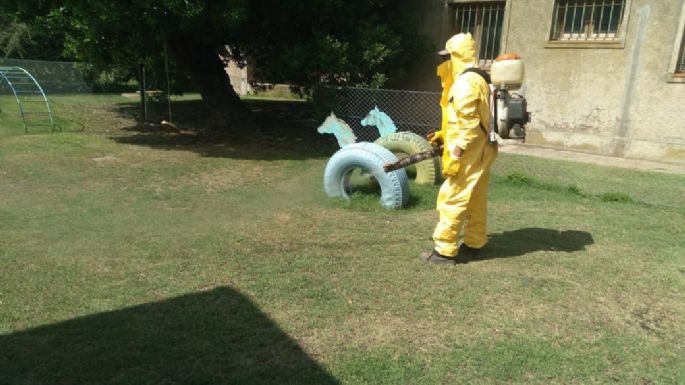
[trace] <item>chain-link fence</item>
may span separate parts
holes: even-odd
[[[374,141],[380,136],[378,126],[363,125],[362,121],[376,109],[390,117],[398,131],[408,131],[423,135],[432,130],[439,130],[441,123],[441,112],[439,104],[441,93],[434,92],[361,88],[349,87],[338,87],[316,86],[313,92],[313,100],[320,117],[331,112],[350,126],[359,141]]]
[[[42,88],[47,94],[88,93],[92,91],[90,86],[86,80],[85,72],[86,66],[80,63],[70,62],[42,61],[5,58],[0,58],[0,67],[20,67],[24,69],[37,79]]]
[[[193,83],[199,76],[172,68],[167,72],[141,66],[134,76],[116,78],[116,74],[96,74],[88,64],[68,62],[38,61],[0,58],[0,67],[22,67],[32,75],[45,92],[54,116],[56,129],[63,131],[107,131],[144,122],[159,124],[162,120],[191,122],[198,126],[209,125],[207,119],[214,118],[205,108]],[[372,125],[365,126],[360,122],[376,108],[390,118],[399,131],[411,131],[422,135],[440,127],[439,93],[416,91],[317,86],[312,93],[312,121],[323,122],[325,116],[333,112],[353,129],[359,141],[375,141],[379,136],[379,129]],[[21,116],[12,90],[5,81],[0,82],[0,131],[22,132]],[[227,78],[214,75],[200,75],[205,83],[225,82]],[[29,126],[26,131],[36,133],[45,130]],[[141,99],[141,88],[146,91]]]
[[[9,71],[7,76],[0,79],[0,135],[27,133],[41,133],[51,131],[75,131],[108,132],[124,129],[140,129],[140,123],[158,124],[163,120],[171,121],[177,115],[200,125],[207,123],[203,119],[209,115],[203,107],[200,96],[194,87],[190,74],[157,70],[142,65],[132,72],[103,72],[94,70],[93,66],[85,63],[29,60],[0,58],[0,68]],[[28,96],[26,81],[15,76],[20,67],[33,77],[47,98],[48,107],[37,102],[43,100],[41,94]],[[36,124],[31,117],[50,111],[54,122],[52,127]],[[216,76],[207,81],[211,83],[226,81],[225,77]]]
[[[41,133],[51,131],[109,131],[118,128],[136,125],[139,111],[138,105],[139,97],[136,93],[137,83],[118,84],[116,89],[102,90],[103,81],[93,76],[88,64],[69,62],[43,61],[0,58],[0,66],[6,70],[8,75],[0,81],[0,135],[23,133]],[[42,95],[35,95],[35,87],[27,92],[27,80],[16,76],[18,67],[25,70],[35,81],[47,98],[47,108]],[[51,114],[55,125],[49,126],[36,124],[32,114],[45,113],[48,110]]]
[[[31,113],[42,113],[47,110],[44,104],[40,112],[36,110],[40,105],[26,99],[18,79],[0,79],[0,135],[30,133],[41,133],[51,131],[75,131],[108,132],[124,129],[139,130],[148,125],[151,131],[163,121],[173,122],[190,129],[207,130],[231,128],[229,109],[204,103],[200,94],[198,82],[218,89],[230,87],[228,76],[221,74],[196,74],[171,66],[167,69],[141,65],[129,70],[102,72],[85,63],[27,60],[0,58],[0,68],[22,68],[33,76],[44,92],[54,119],[54,127],[32,125],[28,118]],[[278,91],[266,85],[255,85],[252,95],[245,95],[248,109],[251,100],[274,96],[278,99],[302,99],[297,95],[290,93],[288,87],[278,87]],[[18,84],[11,84],[6,80],[14,81]],[[260,113],[262,108],[254,112]]]

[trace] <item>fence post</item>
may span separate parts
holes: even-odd
[[[172,123],[172,114],[170,98],[171,97],[170,90],[169,66],[168,53],[167,42],[165,39],[164,50],[165,73],[167,90],[166,94],[168,110],[168,121]]]
[[[139,68],[139,76],[140,82],[139,80],[140,87],[141,113],[142,121],[143,123],[147,122],[147,107],[145,89],[146,89],[145,78],[145,72],[144,65],[140,63]]]

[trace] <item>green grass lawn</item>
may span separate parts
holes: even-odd
[[[490,243],[484,259],[449,267],[425,265],[414,257],[432,246],[428,239],[438,218],[433,206],[438,187],[412,186],[411,207],[397,211],[383,210],[372,195],[346,202],[326,198],[321,179],[329,150],[304,145],[276,144],[236,139],[218,144],[198,142],[193,135],[66,132],[50,134],[0,136],[0,384],[551,384],[685,384],[685,240],[684,176],[623,170],[500,154],[491,185],[489,220]]]
[[[117,94],[58,94],[48,96],[49,106],[52,112],[54,124],[53,131],[64,132],[107,132],[135,124],[138,112],[139,99],[130,96],[128,97]],[[28,114],[25,130],[17,101],[13,95],[3,92],[0,96],[0,137],[21,134],[26,131],[31,134],[50,133],[51,127],[43,125],[50,120],[45,116],[32,117]],[[29,102],[22,103],[23,111],[48,111],[45,103],[35,102],[40,98],[34,98]]]

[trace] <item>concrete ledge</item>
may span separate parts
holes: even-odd
[[[591,40],[585,41],[558,41],[547,41],[544,46],[546,48],[556,48],[587,49],[621,49],[625,48],[625,43],[623,40],[613,41],[595,41]]]
[[[676,174],[685,174],[685,164],[661,162],[637,159],[615,157],[548,148],[523,143],[521,140],[510,139],[508,140],[503,140],[503,144],[499,148],[500,152],[521,155],[533,156],[541,158],[562,160],[592,164],[648,171],[662,172]]]
[[[669,73],[667,76],[667,82],[670,83],[681,83],[685,84],[685,74],[680,74],[680,73],[676,75]]]

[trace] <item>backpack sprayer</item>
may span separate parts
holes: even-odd
[[[530,121],[530,114],[527,110],[527,103],[525,97],[517,93],[508,91],[512,89],[518,89],[523,84],[524,76],[524,64],[519,55],[515,54],[504,54],[496,58],[491,67],[490,77],[480,69],[469,69],[464,72],[473,72],[477,73],[494,86],[492,97],[495,105],[492,109],[492,116],[488,132],[488,140],[493,146],[497,144],[498,136],[504,139],[510,138],[512,130],[516,137],[525,137],[525,124]],[[440,155],[444,149],[442,144],[431,150],[413,154],[393,163],[385,163],[384,168],[385,172],[390,172]]]
[[[495,59],[491,67],[491,72],[492,84],[495,88],[493,92],[493,99],[495,102],[495,108],[493,108],[493,115],[494,131],[498,133],[501,138],[506,139],[510,138],[512,129],[516,137],[525,137],[525,132],[524,125],[530,121],[530,114],[527,110],[527,103],[525,97],[517,93],[509,92],[510,89],[516,89],[520,88],[524,80],[524,64],[519,55],[513,53],[501,55]]]

